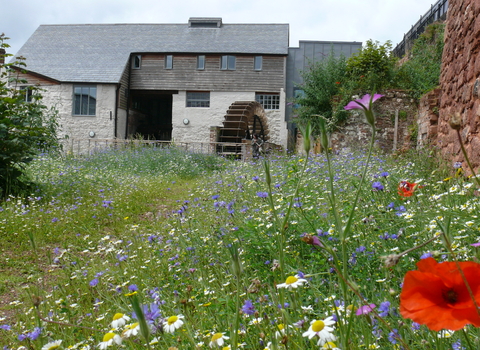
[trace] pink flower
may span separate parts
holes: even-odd
[[[384,96],[385,95],[378,94],[374,94],[372,99],[371,94],[366,94],[361,99],[353,100],[355,101],[351,101],[343,108],[346,110],[358,109],[363,110],[371,110],[371,104],[377,100]]]
[[[372,303],[373,304],[365,305],[364,305],[357,309],[356,314],[357,315],[364,315],[369,313],[373,311],[374,308],[376,308],[376,305]]]

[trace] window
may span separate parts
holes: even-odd
[[[141,55],[136,55],[133,57],[132,64],[132,68],[135,69],[140,69],[141,67]]]
[[[186,107],[210,107],[210,92],[187,92],[186,99]]]
[[[274,110],[279,109],[280,103],[280,96],[277,94],[256,94],[256,101],[260,103],[263,107],[264,109],[269,110]]]
[[[95,116],[96,112],[96,98],[97,88],[94,86],[74,86],[74,109],[73,114],[78,115]]]
[[[166,55],[165,58],[165,69],[173,69],[173,56],[171,55]]]
[[[205,68],[205,55],[201,55],[197,56],[197,70],[204,70]]]
[[[236,58],[237,57],[228,55],[229,56],[222,56],[221,59],[221,70],[235,70],[236,68]]]
[[[33,98],[33,91],[32,86],[21,86],[20,89],[21,93],[24,95],[26,103],[27,102],[32,102]]]
[[[258,71],[262,70],[263,58],[263,56],[255,56],[254,59],[254,70]]]

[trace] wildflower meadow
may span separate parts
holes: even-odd
[[[38,189],[27,198],[10,197],[0,205],[0,233],[2,238],[0,340],[3,349],[222,349],[479,349],[480,266],[477,259],[480,242],[479,200],[477,178],[465,175],[466,164],[447,164],[428,149],[393,155],[384,154],[372,141],[370,150],[350,152],[340,150],[314,155],[306,147],[307,155],[272,154],[266,159],[235,161],[209,155],[189,154],[173,148],[139,148],[111,150],[85,157],[40,155],[28,170]],[[362,99],[369,124],[368,107],[380,97]]]

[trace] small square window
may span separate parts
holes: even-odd
[[[166,55],[165,58],[165,69],[173,69],[173,55]]]
[[[262,105],[265,110],[278,110],[280,107],[280,96],[277,94],[256,94],[255,100],[258,102]]]
[[[142,56],[140,55],[134,55],[132,61],[132,68],[135,69],[140,69],[141,67],[141,60]]]
[[[254,70],[258,71],[262,70],[263,60],[263,56],[255,56],[254,59]]]
[[[197,56],[197,70],[204,70],[205,68],[205,55],[201,55]]]
[[[221,57],[221,70],[235,70],[236,68],[236,57],[234,56],[227,55]]]
[[[186,97],[186,107],[210,107],[210,92],[187,92]]]

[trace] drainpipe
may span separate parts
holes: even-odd
[[[116,93],[115,105],[114,118],[114,138],[117,138],[117,130],[118,124],[117,126],[118,118],[118,109],[119,99],[119,95],[121,84],[117,84]]]
[[[132,69],[131,65],[132,59],[132,55],[131,53],[129,57],[128,68],[128,77],[127,96],[127,105],[126,118],[125,133],[125,137],[123,138],[127,139],[128,137],[128,126],[129,120],[130,100],[130,93],[131,77],[131,73]]]

